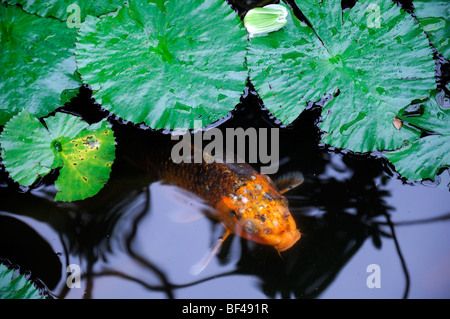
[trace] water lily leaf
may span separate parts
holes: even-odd
[[[45,123],[47,127],[53,141],[63,137],[73,139],[83,130],[88,128],[89,124],[83,121],[78,117],[67,114],[61,113],[56,113],[55,116],[51,116],[45,119]]]
[[[54,183],[58,192],[54,200],[65,201],[70,201],[82,199],[89,197],[98,192],[104,185],[108,181],[114,157],[115,149],[115,142],[113,133],[109,124],[105,120],[100,127],[82,130],[74,139],[66,137],[61,140],[62,151],[60,153],[63,163],[58,180]]]
[[[24,186],[28,186],[34,183],[38,178],[47,174],[52,169],[61,167],[59,176],[55,183],[55,187],[59,191],[56,195],[55,200],[64,201],[71,201],[83,199],[95,195],[106,183],[109,178],[111,167],[115,157],[115,141],[113,132],[109,123],[105,120],[97,124],[89,125],[78,118],[68,114],[58,113],[54,116],[45,119],[46,127],[42,124],[30,113],[24,109],[6,124],[0,139],[2,150],[3,162],[12,179]]]
[[[416,140],[410,145],[393,152],[384,154],[389,161],[393,163],[397,172],[408,179],[417,181],[428,178],[434,180],[436,174],[444,167],[450,167],[450,107],[445,108],[438,103],[434,93],[431,98],[421,103],[417,103],[409,106],[401,111],[399,117],[404,121],[419,127],[434,134]]]
[[[450,166],[450,151],[449,147],[450,143],[450,135],[433,135],[421,138],[411,144],[396,151],[391,152],[384,154],[392,164],[393,163],[397,172],[408,179],[417,181],[428,178],[434,180],[435,176],[441,168]]]
[[[98,16],[117,10],[125,1],[123,0],[107,0],[87,1],[83,0],[79,1],[69,0],[6,0],[7,3],[13,5],[17,4],[21,5],[26,12],[33,13],[45,17],[53,17],[63,21],[66,21],[71,14],[80,14],[81,21],[84,21],[87,15]]]
[[[51,142],[51,138],[45,127],[30,113],[25,109],[9,121],[5,126],[0,139],[2,150],[3,163],[7,169],[11,177],[20,184],[24,186],[28,186],[34,183],[39,177],[44,176],[50,172],[53,167],[54,156],[53,151],[49,146]]]
[[[450,2],[447,0],[414,0],[413,3],[415,7],[414,12],[420,24],[430,37],[430,40],[435,47],[447,60],[450,59]]]
[[[446,134],[450,135],[450,98],[445,93],[445,91],[441,91],[433,90],[430,97],[423,100],[413,102],[408,106],[402,109],[399,113],[398,117],[403,120],[424,130],[438,134]]]
[[[155,129],[194,128],[194,120],[202,120],[204,125],[217,121],[227,115],[239,101],[246,83],[247,71],[244,65],[245,60],[247,32],[238,17],[224,1],[214,0],[162,1],[130,0],[128,5],[121,8],[116,15],[99,18],[88,17],[80,28],[76,50],[78,69],[84,82],[92,86],[94,98],[105,108],[124,119],[136,123],[143,123]]]
[[[15,269],[9,269],[4,265],[0,263],[0,299],[45,299],[39,292],[38,288],[32,282],[28,280],[26,276],[22,274],[18,274]]]
[[[397,131],[393,124],[393,119],[400,109],[410,104],[412,100],[426,97],[435,86],[434,71],[435,66],[426,36],[411,16],[400,9],[392,1],[358,1],[352,9],[342,12],[341,1],[337,0],[296,1],[313,28],[308,27],[290,14],[285,27],[264,37],[251,38],[247,57],[251,80],[267,108],[285,124],[290,124],[304,109],[309,101],[329,100],[323,107],[321,128],[324,132],[323,141],[335,147],[349,149],[359,153],[377,150],[393,150],[418,137],[419,132],[407,127]]]
[[[0,74],[0,125],[4,125],[13,115],[18,113],[23,107],[39,118],[45,116],[54,110],[57,106],[62,104],[61,95],[64,90],[80,88],[81,84],[76,73],[76,65],[74,52],[76,29],[71,29],[64,23],[55,19],[39,17],[25,12],[18,6],[11,6],[0,2],[0,63],[2,67]]]

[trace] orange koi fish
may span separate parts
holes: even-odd
[[[259,173],[248,164],[244,163],[232,163],[209,161],[204,160],[200,163],[174,163],[169,157],[161,160],[151,174],[158,177],[163,183],[174,184],[195,194],[204,200],[213,209],[210,216],[222,223],[225,228],[225,233],[212,248],[210,252],[200,264],[200,271],[204,268],[226,238],[232,233],[258,243],[272,246],[279,252],[287,250],[299,240],[301,235],[289,210],[287,200],[282,194],[288,190],[300,184],[303,180],[302,174],[298,173],[282,180],[282,189],[278,189],[274,182],[266,175]],[[149,169],[155,165],[147,165]]]

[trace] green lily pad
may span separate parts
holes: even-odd
[[[396,151],[384,154],[390,162],[394,164],[396,171],[404,177],[410,180],[419,181],[423,179],[429,179],[434,180],[436,175],[442,167],[450,167],[450,151],[448,145],[450,145],[450,135],[432,135],[422,138],[421,138],[411,144]],[[446,152],[441,151],[446,149]]]
[[[105,108],[123,119],[136,123],[142,123],[156,129],[193,128],[195,120],[201,120],[204,126],[225,117],[237,104],[246,84],[247,72],[245,67],[246,43],[247,34],[239,18],[223,0],[154,1],[130,0],[128,5],[121,8],[116,15],[99,18],[88,17],[80,28],[76,48],[78,68],[84,82],[92,86],[94,98]]]
[[[310,102],[323,100],[325,104],[322,111],[323,121],[320,126],[324,133],[322,141],[335,147],[349,149],[356,152],[367,152],[377,150],[393,150],[418,137],[419,131],[408,128],[396,130],[392,122],[400,109],[410,104],[412,100],[426,97],[435,86],[435,65],[427,38],[420,27],[409,14],[400,9],[392,1],[358,1],[352,9],[343,12],[340,0],[304,0],[296,2],[313,27],[308,27],[290,14],[286,25],[280,30],[261,37],[251,39],[247,57],[251,80],[268,110],[285,124],[291,124]]]
[[[432,43],[436,48],[447,60],[450,59],[450,2],[447,0],[414,0],[413,3],[415,8],[414,12],[420,24],[429,36]]]
[[[58,113],[54,116],[45,119],[46,129],[28,110],[23,110],[6,124],[0,139],[2,150],[3,162],[12,179],[24,186],[30,186],[40,177],[44,176],[53,169],[61,167],[59,176],[54,185],[58,191],[54,200],[65,201],[71,201],[83,199],[95,195],[106,183],[109,178],[111,167],[115,157],[115,141],[113,132],[109,123],[105,120],[97,124],[89,125],[78,118],[68,114]]]
[[[434,180],[437,173],[444,167],[450,167],[450,108],[445,108],[438,103],[434,93],[431,98],[422,103],[417,103],[407,107],[401,111],[399,117],[404,121],[421,128],[431,133],[431,135],[418,139],[411,144],[396,151],[384,154],[389,161],[393,163],[397,172],[408,179],[418,181],[424,179],[429,179]]]
[[[11,6],[0,2],[0,63],[2,67],[0,74],[0,125],[4,125],[10,118],[24,108],[39,118],[47,115],[55,110],[57,106],[62,104],[62,93],[66,90],[72,90],[80,87],[81,83],[76,72],[76,65],[74,52],[76,29],[71,29],[64,23],[55,19],[39,17],[25,12],[18,6]]]
[[[66,21],[69,16],[75,13],[75,10],[79,10],[81,21],[84,21],[87,15],[98,16],[117,10],[125,1],[123,0],[107,0],[87,1],[83,0],[79,1],[69,0],[6,0],[7,3],[13,5],[17,4],[21,5],[26,12],[33,13],[45,17],[53,17],[63,21]],[[75,4],[78,8],[74,7]]]
[[[0,299],[44,299],[44,297],[40,294],[38,289],[33,282],[29,281],[26,276],[22,274],[18,274],[15,269],[9,269],[4,265],[0,263]]]
[[[99,125],[92,125],[89,130],[87,129],[82,130],[75,138],[64,137],[61,141],[62,150],[60,154],[63,164],[58,180],[54,183],[58,192],[54,200],[66,201],[70,201],[82,199],[89,197],[97,193],[108,181],[112,166],[115,152],[114,136],[110,126],[105,120]]]
[[[44,176],[50,172],[53,167],[54,156],[53,151],[49,146],[51,139],[48,132],[38,119],[26,110],[24,110],[12,118],[5,126],[0,139],[2,150],[3,163],[8,170],[11,177],[21,185],[28,186],[35,182],[38,178]]]

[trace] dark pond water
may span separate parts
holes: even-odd
[[[2,171],[0,218],[0,255],[45,283],[51,296],[68,298],[403,298],[450,298],[450,215],[449,176],[447,171],[439,176],[440,182],[404,183],[380,156],[344,154],[321,145],[317,123],[320,119],[320,107],[313,105],[297,119],[292,127],[280,129],[280,168],[273,178],[294,170],[301,170],[306,180],[301,186],[287,193],[291,211],[303,234],[299,242],[280,257],[272,247],[255,244],[234,236],[226,242],[218,254],[203,272],[194,277],[190,268],[197,263],[221,234],[222,226],[206,218],[185,220],[198,215],[204,208],[200,201],[174,187],[150,180],[127,160],[137,154],[148,156],[168,142],[169,135],[124,124],[112,118],[118,146],[115,163],[109,183],[97,196],[83,201],[70,203],[55,203],[53,182],[58,172],[42,180],[33,189],[23,190],[9,180]],[[229,119],[220,124],[218,128],[235,127],[276,127],[261,105],[256,94],[248,88],[236,110]],[[104,115],[90,98],[90,91],[84,87],[79,96],[62,110],[82,114],[87,120],[94,121]],[[68,289],[66,283],[68,264],[80,265],[82,287]],[[371,274],[366,268],[374,263],[379,266],[380,288],[368,288],[367,279]]]
[[[361,155],[337,151],[321,144],[317,124],[320,119],[320,105],[312,105],[289,127],[280,129],[280,168],[273,178],[292,171],[302,171],[305,183],[287,194],[291,211],[303,235],[298,243],[280,256],[273,248],[250,242],[235,236],[230,237],[205,270],[198,275],[192,275],[191,269],[208,251],[213,242],[222,234],[222,226],[207,218],[194,219],[205,208],[200,201],[176,188],[151,179],[129,161],[135,156],[151,156],[158,148],[165,147],[170,135],[131,125],[111,117],[117,141],[117,151],[110,181],[97,196],[80,202],[60,203],[53,201],[55,191],[53,183],[59,172],[40,180],[32,189],[22,189],[11,181],[2,168],[0,188],[0,256],[43,282],[49,295],[58,298],[403,298],[450,298],[450,179],[448,171],[441,172],[437,182],[410,183],[401,179],[379,154]],[[278,127],[265,110],[249,84],[235,112],[217,126],[221,129],[232,127]],[[79,96],[59,110],[80,115],[91,123],[109,115],[91,100],[89,88],[81,88]],[[68,288],[66,281],[70,263],[80,266],[81,288]],[[376,265],[379,287],[369,288],[372,276],[369,265]]]

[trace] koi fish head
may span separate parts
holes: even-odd
[[[259,243],[273,246],[276,250],[280,252],[288,249],[300,239],[301,235],[292,216],[289,211],[287,199],[280,194],[271,180],[266,175],[253,175],[250,182],[243,186],[234,194],[230,194],[222,198],[216,206],[220,214],[219,219],[230,231],[245,238]]]

